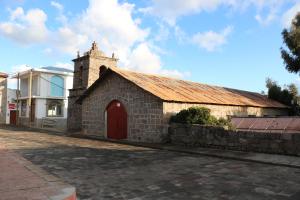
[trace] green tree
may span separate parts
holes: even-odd
[[[277,101],[289,106],[290,108],[290,114],[293,115],[300,115],[300,111],[298,89],[296,85],[295,84],[291,84],[287,86],[286,86],[282,89],[277,83],[277,82],[269,78],[267,78],[266,81],[266,86],[268,89],[268,96],[269,98]]]
[[[292,73],[296,73],[296,74],[300,72],[300,11],[295,17],[289,29],[284,29],[282,33],[283,40],[287,48],[281,48],[281,55],[284,61],[285,66],[288,71]]]
[[[297,95],[298,97],[298,89],[296,85],[292,83],[293,84],[288,85],[288,89],[292,95],[296,97]]]
[[[282,90],[280,86],[278,86],[277,82],[272,80],[273,79],[267,78],[266,81],[266,86],[268,89],[268,96],[269,98],[277,101],[282,102],[281,100],[282,98]]]

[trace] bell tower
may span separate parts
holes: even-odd
[[[86,52],[81,56],[79,52],[77,54],[77,58],[73,59],[74,65],[73,88],[69,90],[68,105],[68,118],[67,122],[68,130],[77,131],[81,131],[81,123],[82,109],[80,104],[76,104],[76,100],[99,78],[100,68],[101,66],[112,67],[117,67],[117,60],[112,53],[112,57],[107,57],[98,47],[97,43],[93,41],[91,49]]]

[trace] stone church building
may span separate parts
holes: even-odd
[[[117,67],[117,60],[114,56],[110,57],[105,56],[98,48],[94,42],[92,48],[82,56],[78,55],[76,59],[73,60],[75,65],[73,87],[70,91],[68,111],[68,127],[70,131],[79,131],[83,134],[93,135],[113,139],[125,139],[133,141],[152,142],[161,142],[167,133],[169,120],[170,116],[182,110],[192,106],[200,106],[209,108],[214,116],[219,117],[242,116],[279,116],[288,114],[287,106],[281,104],[268,98],[261,94],[233,89],[214,86],[182,80],[124,70]]]

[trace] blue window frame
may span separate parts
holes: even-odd
[[[64,79],[62,77],[55,75],[51,77],[51,91],[50,95],[52,96],[56,96],[56,97],[60,96],[64,96]]]

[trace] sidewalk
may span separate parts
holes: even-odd
[[[268,164],[287,167],[298,168],[300,169],[300,157],[294,156],[271,154],[262,153],[248,152],[236,151],[219,149],[205,148],[199,148],[201,147],[193,148],[189,148],[178,146],[171,146],[166,145],[161,149],[172,151],[178,151],[180,152],[196,154],[206,156],[210,156],[227,159],[238,160],[243,161],[260,163],[264,164]]]
[[[76,200],[75,188],[63,182],[59,179],[53,176],[48,174],[39,168],[35,166],[30,162],[18,155],[18,154],[6,149],[2,146],[0,146],[0,199],[3,200]]]

